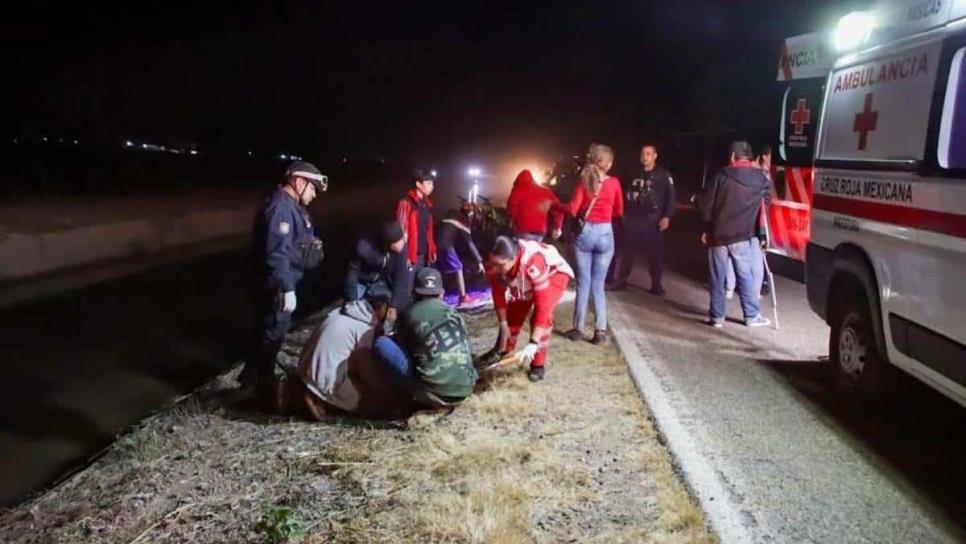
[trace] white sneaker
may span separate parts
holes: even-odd
[[[726,290],[725,295],[726,299],[730,300],[733,299],[734,294],[734,290],[732,289],[730,290]]]
[[[722,321],[718,321],[713,319],[709,319],[707,323],[711,326],[715,328],[723,328],[724,322]]]
[[[769,326],[772,322],[767,318],[759,315],[754,318],[745,321],[745,325],[749,327],[760,327]]]

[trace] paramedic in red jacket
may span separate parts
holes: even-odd
[[[520,172],[514,182],[507,204],[507,211],[511,226],[517,238],[536,241],[542,241],[546,235],[549,213],[553,221],[553,239],[558,238],[562,227],[564,216],[559,210],[552,209],[562,207],[557,197],[549,188],[539,185],[534,179],[531,172],[525,169]]]
[[[396,218],[403,230],[407,244],[406,253],[407,259],[414,272],[436,261],[436,248],[433,229],[432,201],[430,197],[434,189],[434,177],[421,170],[415,170],[411,178],[413,186],[408,192],[398,203],[396,209]]]
[[[557,250],[552,246],[528,240],[514,240],[506,236],[499,236],[489,253],[487,269],[493,295],[494,307],[499,320],[499,333],[494,351],[503,355],[514,349],[523,324],[532,308],[529,343],[516,353],[521,362],[530,364],[528,378],[535,382],[543,379],[553,325],[553,312],[574,274],[571,268]]]

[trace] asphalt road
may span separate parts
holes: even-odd
[[[738,522],[740,539],[754,542],[887,543],[966,541],[966,409],[908,378],[885,401],[864,404],[839,396],[826,382],[828,328],[808,307],[803,284],[782,277],[777,280],[781,330],[744,328],[737,299],[729,302],[729,321],[719,331],[703,324],[707,317],[706,259],[694,221],[685,215],[677,220],[668,240],[671,272],[665,280],[667,295],[663,300],[638,289],[609,295],[614,333],[634,348],[647,373],[659,383],[648,384],[661,398],[688,451],[682,453],[698,471],[706,473],[727,496],[710,497],[725,502]],[[645,272],[639,266],[630,280],[641,288],[650,286]],[[771,316],[771,304],[765,303],[762,313]]]

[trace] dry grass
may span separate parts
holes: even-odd
[[[552,347],[552,362],[546,382],[531,385],[518,368],[498,377],[451,415],[430,425],[405,430],[338,421],[325,425],[259,417],[229,409],[220,396],[206,395],[145,422],[140,428],[120,439],[108,455],[58,488],[2,515],[0,542],[263,542],[254,528],[263,515],[281,506],[292,508],[311,543],[406,542],[513,543],[548,542],[638,542],[671,543],[712,542],[701,513],[682,486],[615,349],[555,338]],[[475,349],[481,351],[493,343],[492,316],[470,317]],[[569,306],[557,311],[560,323],[569,319]]]

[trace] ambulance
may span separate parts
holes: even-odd
[[[842,51],[827,75],[815,147],[810,227],[805,260],[807,294],[810,307],[830,324],[830,357],[838,384],[858,392],[876,392],[886,379],[888,365],[894,365],[966,407],[966,0],[916,0],[890,3],[842,18],[835,33],[835,47]]]
[[[766,211],[770,237],[768,251],[794,261],[804,261],[810,230],[809,226],[813,184],[813,168],[814,146],[819,122],[826,78],[834,61],[834,55],[827,34],[817,32],[788,38],[783,41],[779,62],[777,79],[781,98],[777,146],[773,150],[771,204]]]

